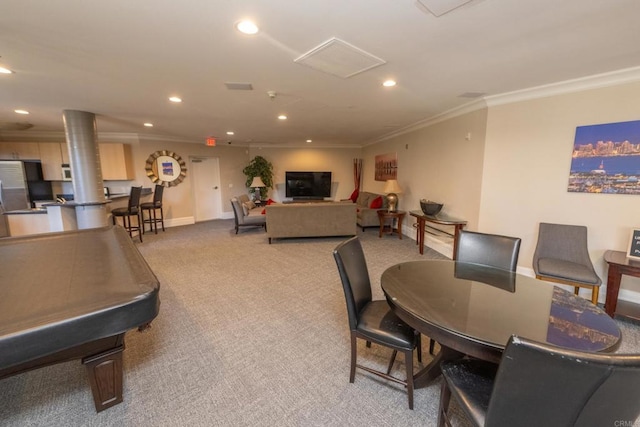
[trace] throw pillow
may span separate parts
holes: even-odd
[[[261,213],[262,215],[266,215],[266,209],[263,209]]]
[[[275,204],[276,202],[271,199],[268,199],[266,203],[268,205]]]
[[[375,209],[379,209],[382,207],[383,201],[381,196],[379,196],[372,200],[372,201],[370,205],[370,208]]]
[[[242,204],[244,213],[245,216],[249,214],[249,211],[255,207],[255,204],[251,201],[247,202],[245,202]]]
[[[359,193],[359,189],[355,189],[352,193],[350,197],[348,198],[355,204],[358,197]]]

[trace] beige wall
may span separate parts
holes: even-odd
[[[368,146],[364,150],[363,189],[381,194],[385,182],[374,181],[374,163],[376,154],[398,153],[398,182],[404,192],[399,195],[399,208],[406,211],[420,210],[419,199],[428,199],[445,204],[442,212],[469,221],[469,228],[477,229],[482,182],[485,125],[487,112],[483,109],[405,134],[384,142]],[[465,139],[469,133],[472,139]],[[414,222],[407,218],[408,224]]]
[[[573,142],[576,126],[636,120],[640,119],[640,83],[635,83],[497,106],[489,109],[479,230],[517,236],[523,238],[518,265],[530,268],[536,242],[539,221],[587,225],[591,257],[601,278],[606,282],[606,267],[602,256],[607,249],[625,250],[631,228],[640,226],[640,197],[631,195],[568,193],[567,188]],[[639,281],[625,278],[623,284],[629,282],[627,289],[640,291]]]
[[[293,148],[273,148],[263,147],[261,148],[251,148],[250,153],[251,158],[259,155],[271,162],[274,166],[274,180],[275,188],[269,191],[269,196],[276,201],[282,201],[285,197],[284,179],[286,171],[332,171],[332,200],[348,198],[354,190],[353,175],[353,158],[361,158],[361,148],[315,148],[311,147]]]
[[[374,181],[373,168],[375,155],[396,152],[398,156],[398,181],[405,191],[400,197],[400,208],[404,210],[418,209],[421,197],[445,203],[443,211],[469,221],[467,229],[522,237],[518,269],[531,272],[531,264],[540,221],[587,225],[591,258],[600,276],[606,284],[606,266],[602,255],[607,249],[624,250],[628,242],[630,229],[640,226],[640,197],[629,195],[568,193],[567,188],[573,142],[576,126],[636,120],[640,119],[640,82],[494,106],[463,115],[364,148],[364,189],[381,193],[384,183]],[[620,298],[640,302],[640,280],[624,277]],[[600,300],[604,301],[605,291],[600,292]],[[472,138],[468,141],[464,138],[469,132]]]
[[[247,192],[244,185],[245,179],[241,169],[249,162],[248,147],[224,146],[208,147],[202,144],[142,140],[130,142],[132,149],[135,177],[134,181],[112,181],[105,183],[110,187],[128,188],[132,185],[140,185],[153,188],[153,184],[146,174],[145,169],[147,158],[156,151],[163,150],[175,151],[186,163],[187,171],[186,178],[179,185],[166,188],[163,194],[165,209],[165,217],[169,220],[189,222],[193,220],[194,214],[192,176],[189,171],[191,157],[215,157],[219,158],[220,175],[221,209],[224,217],[232,217],[231,205],[228,200],[237,193]]]

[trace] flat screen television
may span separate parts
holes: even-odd
[[[287,171],[285,174],[285,183],[286,197],[296,199],[307,199],[311,200],[318,199],[323,199],[327,197],[331,197],[331,172],[307,172]]]

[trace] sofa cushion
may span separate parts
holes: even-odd
[[[369,199],[371,195],[371,193],[365,192],[359,192],[358,196],[356,200],[356,204],[360,206],[367,207],[369,206]]]
[[[375,209],[379,209],[382,207],[383,201],[381,196],[378,196],[372,200],[369,206],[370,208]]]

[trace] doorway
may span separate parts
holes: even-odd
[[[191,173],[193,180],[194,220],[198,222],[221,218],[221,195],[219,165],[219,158],[215,157],[190,157]]]

